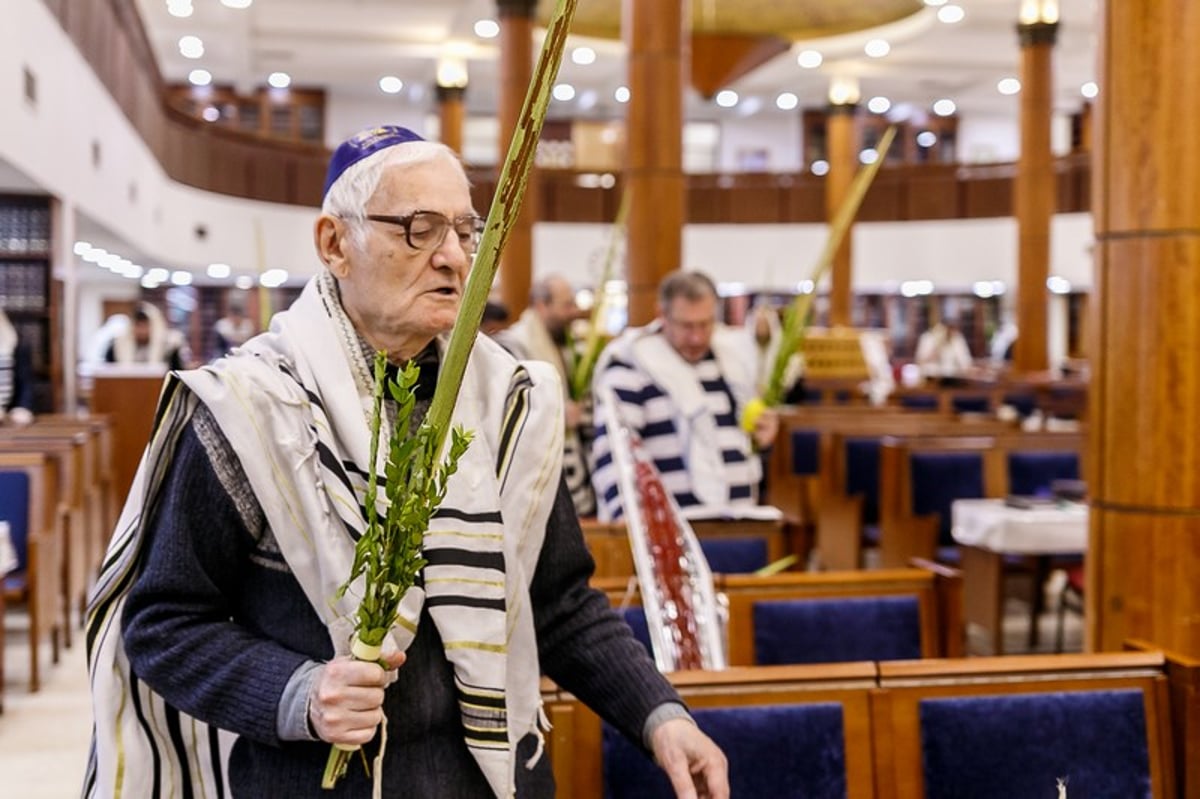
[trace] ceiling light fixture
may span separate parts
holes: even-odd
[[[571,58],[574,63],[580,65],[588,65],[593,64],[596,60],[596,53],[594,49],[584,46],[577,47],[572,51]]]
[[[1014,95],[1020,92],[1021,88],[1021,84],[1019,80],[1013,77],[1007,77],[1000,80],[997,84],[997,90],[1004,95]]]
[[[797,62],[800,67],[807,69],[812,69],[820,66],[823,61],[823,57],[821,53],[815,50],[802,50],[797,57]]]
[[[934,113],[939,116],[946,117],[953,115],[957,109],[956,105],[952,100],[943,98],[937,101],[932,106]]]
[[[870,111],[877,114],[882,114],[887,112],[891,107],[891,102],[887,97],[879,96],[875,96],[868,101],[867,106]]]
[[[249,8],[252,4],[253,0],[221,0],[221,3],[227,7],[235,9],[244,9]]]
[[[799,99],[797,95],[791,92],[782,92],[776,99],[776,106],[781,110],[792,110],[798,107]]]
[[[890,45],[886,40],[880,39],[872,39],[865,44],[864,51],[869,57],[876,58],[880,58],[886,56],[890,51]]]
[[[1098,96],[1099,90],[1098,84],[1093,81],[1088,81],[1082,85],[1080,91],[1083,97],[1089,99],[1093,99]]]
[[[178,47],[181,55],[186,58],[193,59],[197,59],[203,56],[205,51],[203,43],[199,37],[192,35],[187,35],[180,38],[178,42]]]
[[[167,5],[168,14],[178,18],[188,18],[195,12],[191,0],[168,0]]]
[[[918,145],[924,148],[928,148],[937,143],[937,135],[931,131],[926,130],[918,133],[916,140]]]
[[[947,24],[954,24],[962,21],[965,17],[965,12],[962,7],[955,5],[944,5],[937,11],[937,16],[940,21]]]
[[[630,98],[630,91],[628,87],[624,86],[619,86],[614,92],[614,99],[619,103],[623,104],[629,102]]]
[[[552,92],[554,99],[564,102],[572,100],[576,94],[575,88],[570,83],[559,83],[554,86]]]
[[[810,167],[810,171],[817,176],[825,176],[829,171],[829,163],[824,160],[815,160]]]
[[[1019,16],[1019,22],[1023,25],[1046,24],[1056,24],[1059,20],[1058,0],[1022,0]]]
[[[202,69],[194,69],[189,73],[188,78],[189,82],[195,86],[207,86],[211,84],[213,79],[212,75],[208,70]]]
[[[379,87],[384,93],[391,94],[397,94],[403,90],[404,84],[400,77],[389,75],[381,78],[378,83]]]
[[[480,19],[474,25],[474,31],[477,36],[481,38],[489,39],[497,37],[500,31],[499,25],[495,20],[489,19]]]
[[[268,84],[273,88],[278,89],[285,89],[289,87],[291,83],[291,77],[288,73],[282,72],[272,72],[267,79]]]
[[[738,104],[739,96],[737,92],[732,90],[727,89],[721,91],[716,95],[715,100],[718,106],[725,108],[733,108]]]

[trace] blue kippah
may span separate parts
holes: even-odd
[[[422,137],[407,128],[389,125],[372,128],[360,132],[338,146],[332,155],[328,168],[322,196],[327,195],[331,187],[350,166],[383,149],[408,142],[425,141]]]

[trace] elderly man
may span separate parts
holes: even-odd
[[[519,363],[487,338],[477,340],[453,420],[476,433],[424,540],[422,580],[405,599],[379,665],[346,657],[354,592],[336,597],[364,527],[373,353],[384,350],[395,365],[414,360],[422,367],[415,416],[426,412],[447,333],[454,322],[482,224],[472,207],[467,177],[453,152],[399,127],[382,127],[361,133],[335,150],[314,235],[325,269],[268,331],[212,366],[168,378],[156,427],[89,608],[89,646],[97,733],[87,795],[300,797],[367,796],[372,778],[386,797],[541,797],[554,795],[538,684],[542,672],[599,709],[612,724],[650,750],[668,773],[680,796],[728,796],[725,758],[692,722],[678,697],[601,595],[586,586],[592,569],[568,494],[560,485],[561,389],[548,366]],[[331,792],[319,787],[330,743],[363,745],[374,775],[354,765]]]
[[[584,403],[575,401],[569,396],[570,368],[574,355],[570,350],[569,326],[579,314],[572,287],[562,276],[552,275],[535,282],[530,293],[530,305],[513,325],[495,336],[497,341],[519,358],[543,361],[554,365],[563,384],[565,400],[564,477],[579,516],[595,516],[595,504],[587,462],[586,449],[590,439],[590,412]]]
[[[741,413],[754,395],[753,363],[746,358],[743,333],[717,325],[717,292],[710,278],[698,272],[673,272],[665,278],[659,289],[659,318],[647,327],[626,329],[602,354],[595,378],[598,426],[593,452],[593,479],[602,520],[624,515],[606,420],[614,416],[642,439],[647,454],[654,460],[665,487],[684,511],[700,506],[719,508],[756,504],[763,463],[753,448],[766,449],[772,444],[778,428],[778,415],[768,410],[758,417],[751,437],[740,426]]]

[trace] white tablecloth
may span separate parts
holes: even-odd
[[[1007,554],[1083,553],[1087,548],[1088,526],[1088,514],[1086,505],[1074,503],[1063,503],[1052,506],[1039,506],[1027,509],[1007,506],[1001,499],[967,499],[954,501],[952,505],[952,535],[957,543]]]

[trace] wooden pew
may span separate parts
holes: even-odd
[[[1067,695],[1083,692],[1140,691],[1152,796],[1169,799],[1174,796],[1172,736],[1165,661],[1160,653],[1109,653],[1092,655],[1045,655],[879,663],[879,689],[871,696],[877,795],[881,799],[906,799],[928,795],[923,766],[929,755],[923,748],[922,701],[966,697],[1015,697],[1061,693]],[[977,785],[988,785],[987,796],[998,796],[993,780],[1018,776],[1022,763],[1003,763],[1004,750],[997,750],[1004,774],[976,773]],[[1046,777],[1045,790],[1037,795],[1054,796],[1054,776],[1069,776],[1071,763],[1063,763],[1061,771]],[[970,790],[941,783],[937,795],[971,795]],[[1081,720],[1078,732],[1082,737],[1108,734]],[[957,730],[959,739],[969,738],[974,730],[969,724]],[[1068,715],[1065,735],[1073,735]]]
[[[1015,430],[1013,422],[947,413],[925,413],[901,409],[852,406],[812,407],[805,406],[781,410],[781,431],[770,457],[767,502],[780,508],[788,516],[807,522],[815,528],[815,546],[819,567],[836,570],[856,569],[862,566],[863,499],[847,493],[846,441],[852,438],[883,438],[891,436],[920,436],[999,435]],[[816,473],[802,476],[793,473],[793,435],[796,431],[819,435]]]
[[[1009,453],[1023,451],[1069,451],[1079,453],[1082,462],[1085,439],[1083,433],[1028,433],[1014,432],[1005,435],[950,437],[896,437],[885,440],[880,453],[880,497],[881,561],[884,566],[904,565],[913,557],[935,560],[938,541],[938,526],[942,520],[934,516],[917,516],[912,509],[912,477],[910,457],[915,453],[979,453],[983,462],[983,492],[985,497],[1002,498],[1008,494],[1007,457]]]
[[[32,427],[12,435],[0,435],[0,452],[30,452],[44,454],[51,463],[60,517],[62,578],[61,625],[64,645],[71,647],[73,640],[73,615],[76,608],[80,609],[81,616],[89,583],[88,540],[92,534],[88,529],[84,490],[86,454],[83,449],[86,434],[71,431],[61,434],[38,435]]]
[[[1145,641],[1133,639],[1125,642],[1126,649],[1145,652],[1161,652],[1165,659],[1167,678],[1169,685],[1176,774],[1177,795],[1189,799],[1200,796],[1200,660],[1167,650]]]
[[[0,471],[21,472],[27,476],[29,483],[27,552],[23,580],[17,581],[12,574],[5,581],[6,604],[21,603],[26,605],[29,618],[30,691],[39,691],[41,682],[40,657],[41,645],[46,638],[50,641],[53,662],[57,663],[60,656],[58,626],[62,593],[61,516],[57,500],[57,487],[48,456],[34,452],[0,452]]]
[[[919,604],[923,657],[957,657],[964,654],[964,632],[961,577],[955,569],[931,562],[914,568],[837,572],[788,572],[767,577],[748,575],[714,575],[714,587],[725,599],[728,609],[728,661],[733,666],[754,665],[753,608],[755,602],[775,600],[893,596],[915,596]],[[641,605],[640,589],[635,578],[593,578],[590,585],[605,593],[615,608]]]
[[[627,578],[635,573],[632,555],[624,522],[604,523],[591,519],[581,520],[585,542],[596,563],[595,577]],[[690,523],[699,540],[725,541],[755,539],[761,539],[765,542],[768,564],[786,556],[788,548],[783,523],[779,521],[747,520],[725,521],[695,520]]]
[[[117,505],[115,475],[113,469],[113,444],[111,420],[107,416],[89,415],[48,414],[37,417],[33,430],[77,430],[86,433],[89,439],[86,449],[85,482],[87,494],[87,529],[89,533],[87,562],[89,576],[95,577],[107,547],[108,539],[115,526],[120,509]]]
[[[678,672],[667,675],[692,710],[761,706],[834,703],[841,705],[844,737],[846,796],[850,799],[868,799],[874,795],[873,787],[869,695],[875,684],[875,665],[868,663],[736,668],[720,672]],[[548,750],[560,799],[599,799],[604,796],[601,719],[569,693],[544,680],[543,698],[552,729],[548,737]],[[732,768],[771,768],[771,763],[735,763]]]

